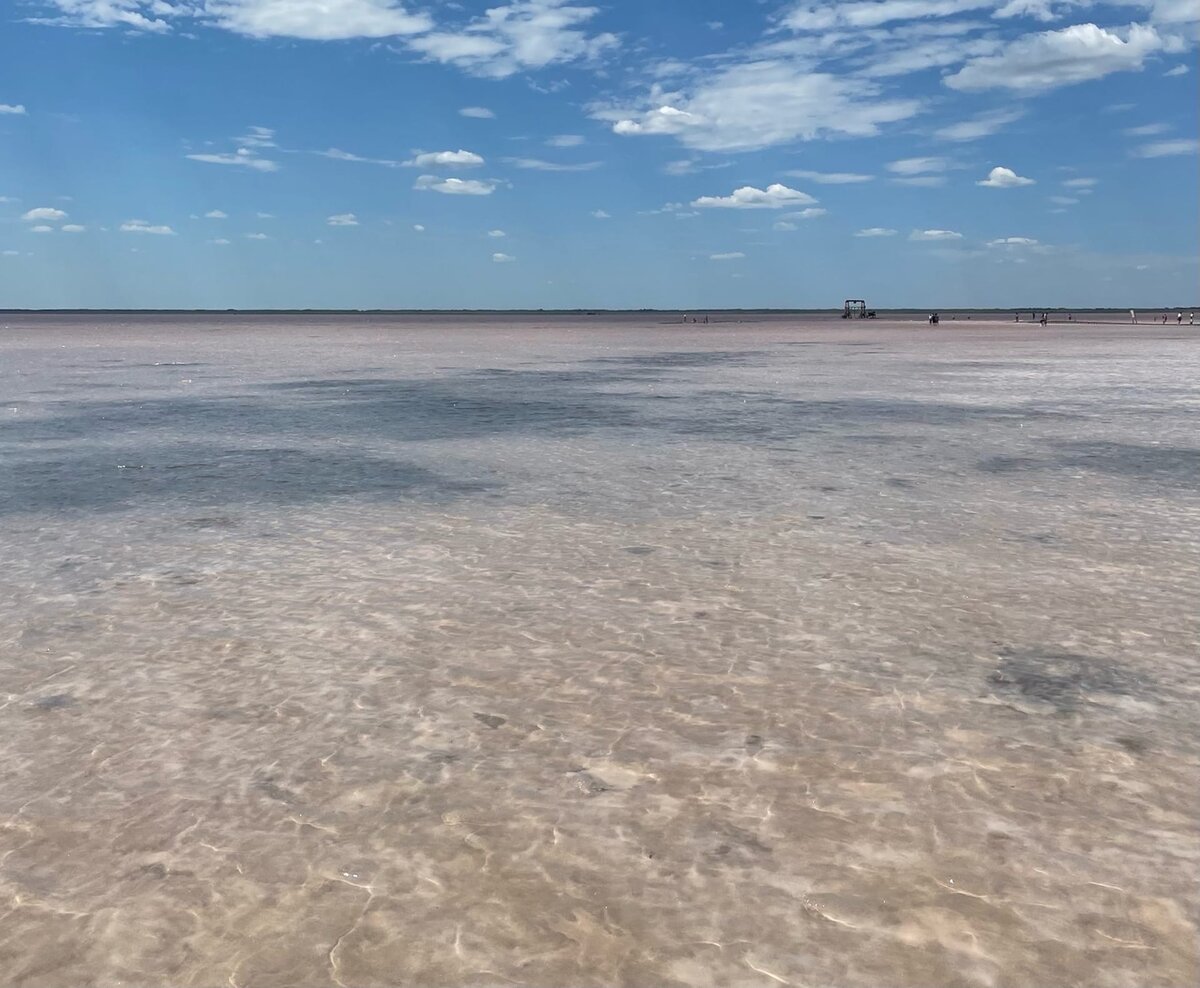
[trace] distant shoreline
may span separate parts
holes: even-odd
[[[714,309],[660,309],[656,308],[622,309],[585,308],[561,309],[326,309],[319,308],[287,309],[258,308],[238,309],[132,308],[128,309],[87,308],[0,308],[0,316],[25,315],[120,315],[305,316],[548,316],[675,315],[681,316],[796,315],[840,317],[841,308],[800,309],[758,308]],[[932,311],[952,315],[1011,316],[1015,313],[1045,312],[1049,315],[1090,315],[1127,313],[1131,308],[1142,315],[1165,312],[1192,311],[1200,305],[1087,308],[1055,307],[960,308],[931,306],[927,307],[877,308],[878,318],[915,315],[923,318]]]

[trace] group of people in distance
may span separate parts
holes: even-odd
[[[1138,324],[1138,318],[1136,310],[1130,309],[1131,324]],[[1195,316],[1194,311],[1189,312],[1188,321],[1189,326],[1194,326],[1194,322]],[[1181,310],[1177,312],[1176,319],[1178,325],[1182,325],[1183,319],[1183,314]],[[1169,312],[1164,312],[1162,316],[1162,324],[1166,325],[1169,320]]]

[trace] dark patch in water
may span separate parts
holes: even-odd
[[[1149,742],[1144,738],[1136,736],[1117,736],[1113,740],[1124,749],[1132,754],[1141,755],[1147,753],[1150,748]]]
[[[238,523],[235,519],[227,516],[213,516],[209,517],[201,517],[189,519],[183,522],[185,527],[199,530],[218,529],[230,529],[236,527]]]
[[[324,452],[285,448],[240,450],[192,445],[184,447],[147,447],[138,451],[139,462],[122,462],[125,454],[99,452],[82,448],[69,455],[11,461],[0,475],[0,515],[29,511],[114,510],[150,503],[214,506],[253,503],[276,505],[304,504],[341,496],[367,497],[378,502],[411,498],[438,501],[455,499],[495,489],[494,482],[453,480],[411,463],[350,452]],[[231,527],[226,515],[205,515],[184,524],[197,529]]]
[[[46,711],[52,711],[62,709],[74,704],[74,697],[68,693],[59,693],[40,698],[33,703],[33,706],[39,710]]]
[[[1020,456],[998,456],[981,461],[977,467],[984,472],[1001,474],[1040,470],[1094,471],[1120,477],[1190,487],[1200,487],[1200,449],[1167,445],[1095,441],[1055,443],[1051,454],[1043,458]]]
[[[575,783],[580,790],[587,795],[596,795],[606,792],[613,791],[614,787],[601,778],[583,769],[575,769],[570,773],[576,776]]]
[[[623,547],[623,551],[634,555],[645,556],[653,553],[657,551],[656,547],[640,545],[632,546]]]
[[[629,366],[654,370],[700,368],[733,364],[743,364],[751,358],[764,356],[764,352],[755,350],[727,351],[691,351],[661,352],[627,356],[594,358],[583,363],[607,365]]]
[[[295,793],[276,784],[271,778],[254,782],[253,788],[273,800],[285,803],[290,803],[294,801],[296,797]]]
[[[1055,444],[1062,452],[1061,465],[1074,469],[1082,468],[1130,478],[1151,479],[1200,487],[1200,449],[1167,445],[1094,441]]]
[[[1003,474],[1035,469],[1042,465],[1042,461],[1030,457],[1014,456],[995,456],[979,462],[978,469],[987,473]]]
[[[1115,696],[1145,692],[1145,684],[1116,663],[1099,658],[1072,653],[1040,652],[1021,652],[1004,655],[998,667],[986,678],[992,689],[1002,694],[1019,695],[1053,706],[1058,713],[1072,712],[1096,694]]]
[[[495,730],[507,723],[507,719],[501,716],[477,712],[472,716],[489,728]]]

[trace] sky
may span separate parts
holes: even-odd
[[[874,307],[1185,307],[1200,301],[1198,166],[1199,0],[855,0],[843,3],[785,0],[461,0],[0,0],[0,308],[820,308],[863,297]]]

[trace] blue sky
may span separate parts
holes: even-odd
[[[829,307],[851,294],[885,306],[1180,306],[1199,301],[1197,141],[1197,0],[1143,0],[1119,5],[1078,0],[877,0],[843,3],[730,0],[522,0],[448,3],[390,0],[6,0],[0,7],[0,307]]]

